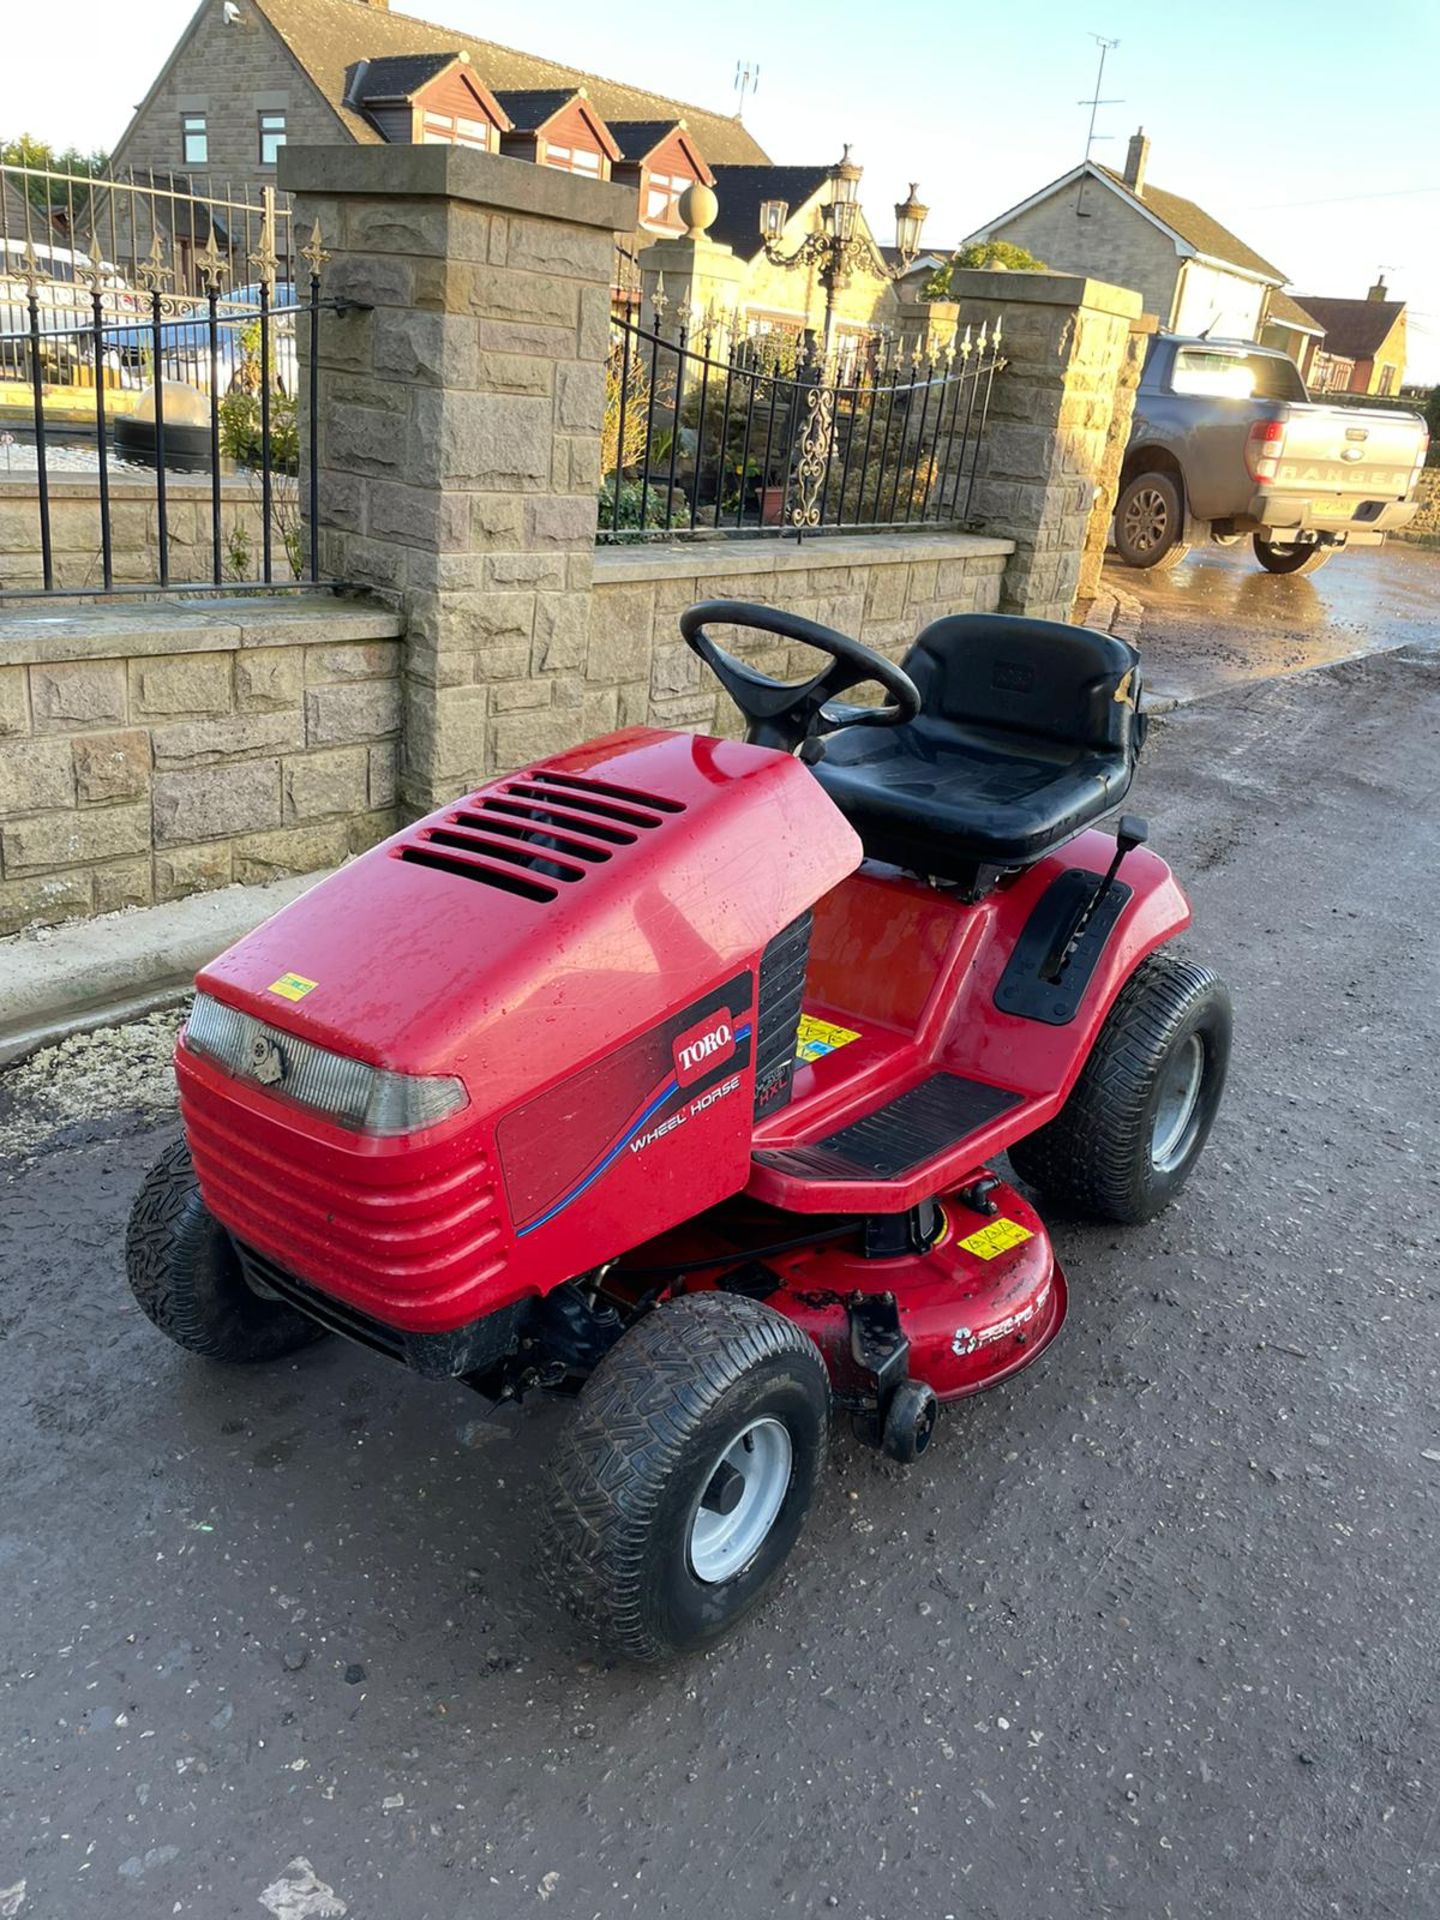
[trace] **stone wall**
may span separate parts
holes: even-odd
[[[83,478],[51,478],[49,486],[51,533],[55,583],[60,590],[103,589],[98,480]],[[110,480],[113,578],[117,584],[147,584],[159,578],[159,528],[154,481]],[[167,524],[171,577],[178,582],[203,582],[212,579],[213,557],[211,484],[207,478],[172,478],[167,485]],[[37,589],[43,582],[38,499],[34,477],[0,477],[0,589]],[[222,566],[235,578],[254,579],[260,574],[263,518],[258,478],[252,483],[238,476],[222,481]],[[282,539],[275,531],[273,546],[275,578],[291,577]],[[239,558],[247,550],[251,557],[249,568],[242,571]]]
[[[1423,544],[1440,543],[1440,468],[1428,467],[1422,471],[1418,489],[1420,511],[1407,529],[1392,537]]]
[[[694,728],[732,735],[740,730],[736,709],[678,633],[679,611],[704,598],[737,598],[772,604],[845,632],[899,660],[923,626],[945,613],[996,610],[1012,542],[958,534],[820,537],[797,547],[793,542],[704,542],[686,545],[604,549],[597,554],[584,685],[591,689],[618,686],[620,723]],[[570,742],[564,731],[573,716],[553,705],[543,682],[528,681],[514,689],[514,697],[535,703],[517,717],[514,744],[525,746],[521,760]],[[760,669],[790,679],[813,673],[822,662],[811,649],[717,628],[733,649]]]
[[[344,602],[230,600],[7,613],[0,641],[0,935],[27,925],[162,900],[225,885],[329,868],[393,830],[400,706],[398,624],[393,614]]]

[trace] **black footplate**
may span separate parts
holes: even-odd
[[[995,1005],[1000,1011],[1049,1024],[1067,1024],[1073,1020],[1118,918],[1133,894],[1130,886],[1115,880],[1092,914],[1079,939],[1060,965],[1058,980],[1046,977],[1056,969],[1087,904],[1102,884],[1102,877],[1087,869],[1069,869],[1052,883],[1030,915],[995,991]]]
[[[936,1074],[861,1119],[810,1145],[755,1155],[760,1166],[802,1178],[853,1181],[902,1178],[1022,1101],[1021,1093],[947,1073]]]

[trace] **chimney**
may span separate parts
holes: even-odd
[[[1142,197],[1150,147],[1150,142],[1142,127],[1130,138],[1123,177],[1125,185],[1138,197]]]
[[[1389,298],[1389,291],[1386,284],[1383,272],[1380,272],[1374,285],[1368,289],[1367,300],[1371,302],[1383,302]]]

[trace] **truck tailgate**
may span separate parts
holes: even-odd
[[[1285,435],[1278,470],[1272,483],[1275,492],[1291,494],[1303,492],[1359,499],[1404,499],[1425,448],[1425,425],[1415,416],[1379,409],[1350,409],[1321,405],[1290,404],[1285,410]]]

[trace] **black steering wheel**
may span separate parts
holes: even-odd
[[[679,626],[688,645],[707,664],[745,717],[747,742],[792,753],[804,743],[850,725],[896,726],[914,719],[921,711],[921,694],[903,669],[855,639],[802,617],[759,604],[725,599],[695,604],[680,615]],[[802,643],[831,656],[831,664],[804,684],[784,684],[748,665],[717,644],[704,629],[712,623],[744,627]],[[886,704],[874,707],[840,702],[837,696],[866,681],[876,681],[890,697]]]

